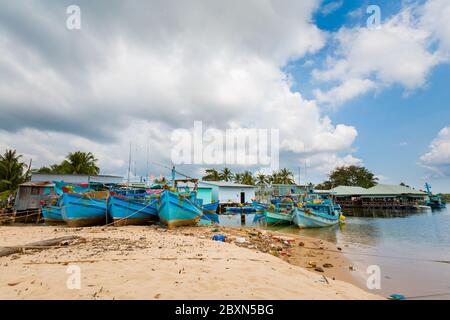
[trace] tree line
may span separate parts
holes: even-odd
[[[206,175],[202,177],[202,181],[219,181],[232,182],[249,185],[255,185],[278,184],[295,184],[294,178],[292,172],[285,168],[267,175],[262,173],[253,174],[252,172],[247,170],[243,172],[238,173],[234,173],[228,168],[226,167],[219,171],[213,168],[205,170]]]

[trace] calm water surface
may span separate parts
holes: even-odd
[[[419,212],[397,212],[377,210],[373,211],[362,210],[353,212],[354,216],[347,216],[345,224],[328,228],[300,230],[294,226],[286,226],[270,227],[268,229],[323,239],[338,244],[343,250],[356,268],[355,276],[359,279],[361,286],[365,286],[366,280],[369,275],[366,271],[369,265],[379,265],[381,272],[381,289],[370,291],[385,296],[398,293],[410,298],[425,299],[450,299],[450,211],[449,206],[445,209]],[[241,226],[240,216],[220,216],[220,224],[228,226]],[[254,222],[254,215],[246,215],[246,226],[262,225]],[[434,261],[449,261],[449,264]]]

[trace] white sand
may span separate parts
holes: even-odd
[[[36,241],[74,234],[88,239],[83,243],[75,243],[67,246],[38,251],[32,250],[0,258],[0,299],[377,299],[381,298],[345,282],[328,279],[328,285],[322,276],[286,262],[272,255],[240,247],[233,244],[214,241],[193,236],[186,236],[149,227],[87,228],[79,230],[63,228],[31,226],[17,227],[0,227],[0,246],[22,245]],[[81,267],[81,289],[68,289],[67,282],[70,276],[66,271],[71,264]]]

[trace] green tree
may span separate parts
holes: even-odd
[[[324,181],[323,183],[316,185],[315,185],[314,189],[321,190],[329,190],[333,188],[334,187],[330,181]]]
[[[220,180],[228,182],[233,180],[233,175],[230,169],[226,167],[225,167],[220,174]]]
[[[21,161],[22,155],[17,155],[16,150],[9,150],[7,149],[3,155],[0,155],[0,192],[9,190],[13,191],[13,190],[17,189],[18,185],[28,180],[30,176],[29,173],[29,167],[32,165],[27,165]]]
[[[206,175],[202,177],[202,180],[205,181],[220,181],[221,178],[219,177],[221,176],[219,172],[215,169],[206,169],[205,171]]]
[[[236,173],[234,176],[234,182],[237,183],[244,183],[242,182],[243,178],[243,174],[241,173]]]
[[[366,168],[361,166],[352,165],[350,166],[344,166],[338,167],[330,173],[328,180],[321,184],[315,187],[321,189],[330,189],[336,187],[340,185],[345,186],[357,186],[365,188],[369,188],[375,186],[378,182],[378,178],[374,177],[376,176]]]
[[[280,170],[279,175],[280,183],[283,184],[295,184],[295,182],[293,178],[293,175],[291,171],[285,168],[284,168]]]
[[[63,161],[59,167],[62,173],[71,174],[79,174],[96,175],[101,171],[96,165],[97,160],[91,152],[85,152],[78,151],[71,153],[67,156],[66,160]]]
[[[249,171],[244,171],[246,172],[242,173],[241,183],[243,184],[250,185],[255,185],[255,180],[252,173]]]
[[[256,184],[259,185],[264,185],[268,183],[268,178],[265,174],[261,173],[259,173],[258,175],[257,173],[256,180]]]
[[[91,152],[75,151],[77,152],[69,153],[65,160],[60,164],[54,164],[49,167],[45,167],[45,166],[33,171],[33,172],[40,173],[69,174],[78,174],[95,175],[99,174],[100,170],[96,164],[98,160]]]

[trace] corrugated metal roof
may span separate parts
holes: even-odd
[[[331,193],[334,195],[339,196],[343,196],[362,195],[367,194],[368,189],[356,186],[339,186],[332,189],[331,188]]]
[[[227,187],[246,188],[255,188],[255,186],[251,185],[240,184],[232,182],[220,181],[201,181],[201,183],[213,185],[221,187]]]
[[[48,181],[40,182],[31,181],[27,182],[20,184],[20,186],[29,187],[54,187],[54,184],[52,182]]]
[[[426,193],[422,191],[414,189],[413,189],[409,187],[398,185],[379,184],[371,188],[367,189],[366,195],[404,195],[402,194],[411,195],[426,195]]]

